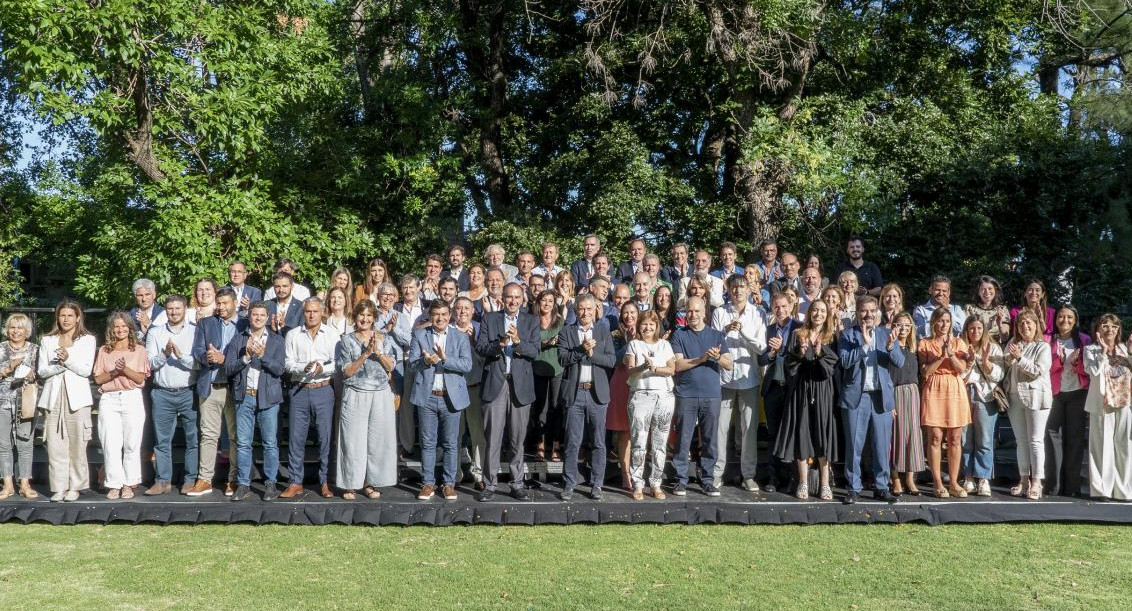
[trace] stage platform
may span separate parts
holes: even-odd
[[[416,501],[416,488],[406,485],[383,489],[383,499],[346,501],[340,498],[322,499],[309,487],[306,495],[297,499],[263,502],[259,497],[263,487],[256,482],[252,498],[233,503],[218,489],[206,496],[192,498],[173,493],[157,497],[138,496],[130,500],[106,500],[104,495],[86,491],[76,503],[50,503],[42,486],[40,499],[28,500],[16,497],[0,502],[0,521],[7,523],[94,524],[199,524],[212,523],[329,525],[431,525],[438,526],[482,524],[501,525],[574,524],[780,524],[917,523],[934,525],[962,523],[1061,522],[1132,524],[1132,504],[1051,497],[1036,502],[1009,497],[1005,489],[995,488],[993,497],[937,500],[929,496],[903,496],[896,505],[874,501],[868,491],[856,505],[842,505],[840,489],[835,501],[800,501],[781,493],[751,493],[728,485],[719,497],[706,497],[692,484],[686,497],[633,501],[626,491],[607,486],[603,501],[588,499],[588,488],[579,489],[571,503],[557,500],[558,485],[542,483],[527,502],[511,499],[508,486],[503,483],[492,502],[478,502],[471,486],[460,485],[458,501]]]

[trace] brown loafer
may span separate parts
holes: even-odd
[[[305,490],[301,484],[291,484],[280,494],[280,498],[288,499],[297,497],[305,493]]]
[[[324,482],[321,487],[320,495],[324,498],[333,498],[334,496],[328,484]]]
[[[146,496],[155,496],[165,494],[172,490],[171,484],[164,482],[157,482],[143,493]]]

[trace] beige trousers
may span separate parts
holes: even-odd
[[[87,453],[87,446],[92,436],[91,406],[87,406],[71,411],[65,388],[60,394],[58,401],[51,411],[47,413],[44,425],[49,467],[49,484],[51,492],[61,492],[69,490],[82,490],[90,487]]]
[[[214,479],[217,450],[222,424],[226,426],[230,442],[233,448],[236,442],[235,407],[230,390],[226,388],[213,388],[207,398],[200,402],[199,409],[200,426],[199,428],[200,442],[198,479],[211,483]],[[229,459],[228,482],[236,482],[236,459]]]

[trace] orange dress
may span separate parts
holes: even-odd
[[[971,423],[971,408],[965,385],[961,378],[963,371],[955,369],[949,358],[941,363],[931,375],[921,380],[921,427],[958,428]],[[942,355],[942,342],[935,339],[921,339],[918,346],[917,355],[921,366],[936,361]],[[961,339],[952,339],[955,343],[955,351],[960,359],[966,359],[968,345]]]

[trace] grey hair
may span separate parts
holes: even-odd
[[[131,292],[134,293],[140,288],[148,289],[156,292],[155,283],[151,280],[147,278],[138,278],[132,285]]]

